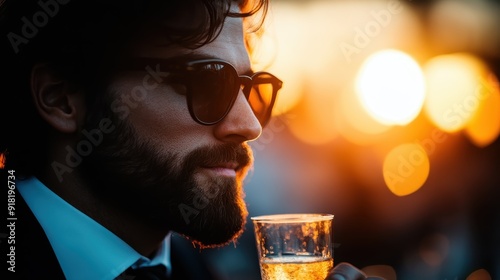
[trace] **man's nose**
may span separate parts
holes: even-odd
[[[228,114],[220,123],[216,124],[215,132],[215,136],[222,141],[239,142],[251,141],[257,139],[260,135],[262,131],[262,127],[255,115],[250,105],[246,99],[241,89],[233,106]]]

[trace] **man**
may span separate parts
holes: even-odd
[[[221,246],[237,239],[241,233],[248,214],[243,200],[242,182],[253,160],[247,142],[256,139],[267,122],[282,82],[268,72],[253,72],[247,50],[250,26],[244,25],[261,12],[265,14],[267,1],[240,3],[229,1],[65,1],[59,0],[35,1],[7,0],[2,5],[2,55],[5,62],[2,81],[6,98],[2,112],[3,130],[10,135],[2,138],[1,149],[6,151],[8,168],[16,187],[16,230],[15,263],[10,270],[9,279],[164,279],[214,278],[210,270],[190,259],[184,269],[178,269],[175,250],[170,245],[171,232],[180,233],[200,248]],[[155,268],[158,272],[150,272],[145,268]]]

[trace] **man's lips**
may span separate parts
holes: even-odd
[[[232,177],[236,176],[236,172],[240,169],[241,169],[239,165],[236,163],[219,163],[221,164],[216,164],[208,166],[202,166],[203,169],[206,169],[217,174],[218,175],[226,176],[230,176]]]

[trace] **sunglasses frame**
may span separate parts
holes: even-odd
[[[232,74],[240,82],[235,84],[234,93],[232,93],[230,101],[225,111],[217,120],[211,121],[206,121],[202,120],[197,116],[193,107],[193,95],[192,84],[197,81],[192,81],[188,74],[183,82],[186,87],[186,98],[188,110],[193,120],[200,124],[209,126],[217,124],[225,118],[234,105],[240,90],[242,91],[250,106],[251,106],[249,99],[252,87],[257,84],[253,83],[256,78],[263,75],[267,75],[269,82],[273,87],[272,97],[264,115],[264,119],[259,121],[263,128],[269,122],[278,92],[282,87],[283,82],[278,78],[272,74],[264,71],[255,72],[251,76],[247,75],[239,75],[232,64],[224,60],[213,58],[193,59],[189,60],[185,59],[166,59],[144,58],[137,58],[133,63],[127,65],[137,69],[146,69],[147,67],[160,66],[161,71],[168,72],[188,72],[197,71],[199,66],[210,64],[218,64],[229,68]],[[252,110],[257,119],[257,115],[252,109]],[[166,83],[169,80],[167,76]]]

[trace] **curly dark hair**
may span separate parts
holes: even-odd
[[[30,79],[32,67],[38,63],[48,63],[54,71],[73,84],[86,92],[86,102],[92,105],[105,86],[107,73],[112,65],[124,56],[128,48],[142,36],[141,32],[147,28],[154,28],[161,32],[169,43],[195,49],[210,43],[219,35],[226,17],[241,17],[246,22],[253,22],[248,29],[247,37],[256,32],[261,26],[268,8],[268,0],[249,0],[237,1],[241,12],[236,13],[229,10],[235,0],[111,0],[101,1],[95,0],[0,0],[0,85],[1,106],[0,111],[0,153],[7,153],[6,168],[15,168],[18,174],[32,175],[45,157],[49,127],[39,116],[33,104],[30,92]],[[191,9],[196,9],[196,17],[191,18],[193,25],[187,28],[164,24],[164,20],[179,17],[179,11],[184,11],[183,16],[192,15]]]

